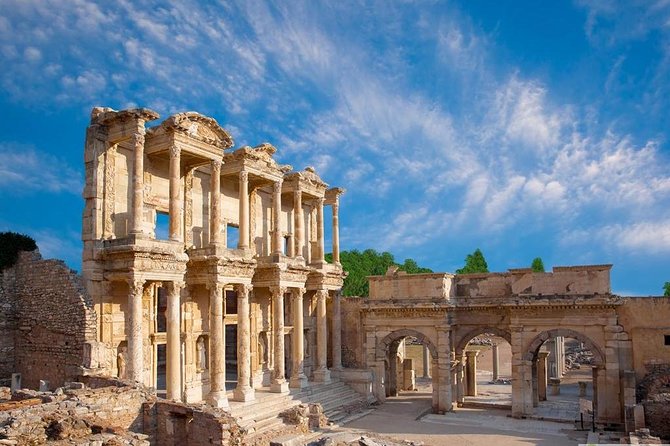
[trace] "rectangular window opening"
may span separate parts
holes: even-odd
[[[156,306],[155,308],[156,322],[156,326],[155,331],[158,333],[162,333],[166,332],[167,321],[166,317],[167,303],[167,290],[162,287],[158,287],[155,302]]]
[[[233,290],[225,290],[225,314],[237,314],[237,292]]]
[[[239,240],[239,227],[235,225],[228,224],[226,228],[226,247],[232,249],[237,248]]]
[[[158,240],[168,240],[169,236],[169,214],[165,212],[156,211],[155,234],[155,238]]]
[[[290,243],[291,237],[289,236],[285,236],[284,238],[283,249],[283,254],[288,256]]]
[[[664,335],[664,345],[666,346],[670,346],[670,335]]]

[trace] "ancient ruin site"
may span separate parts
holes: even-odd
[[[491,273],[408,273],[395,266],[367,278],[368,296],[344,296],[341,290],[348,274],[341,262],[339,221],[345,189],[328,184],[316,168],[281,165],[282,153],[270,144],[235,146],[232,134],[212,118],[195,112],[176,113],[163,119],[149,108],[114,109],[95,107],[85,134],[81,273],[72,270],[61,260],[44,258],[38,250],[22,250],[0,276],[0,445],[340,445],[553,444],[602,443],[653,444],[670,441],[670,297],[623,297],[612,292],[610,264],[555,266],[547,273],[526,267]]]

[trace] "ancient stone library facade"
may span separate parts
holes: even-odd
[[[86,180],[83,225],[83,275],[99,321],[98,339],[102,350],[98,352],[109,371],[156,388],[166,387],[167,398],[192,402],[205,400],[218,407],[227,407],[226,375],[236,374],[235,401],[253,401],[255,386],[269,386],[278,393],[306,386],[308,376],[317,381],[329,382],[329,352],[336,351],[330,367],[339,367],[337,335],[328,342],[327,302],[337,300],[344,276],[338,256],[338,202],[342,189],[328,187],[311,167],[299,172],[274,160],[275,148],[268,144],[231,150],[234,141],[214,120],[196,113],[179,113],[148,129],[145,124],[158,118],[158,114],[146,109],[119,111],[94,108],[85,146]],[[331,220],[333,263],[325,262],[324,220]],[[331,314],[330,325],[337,327],[338,321]],[[325,215],[327,207],[332,211],[332,219]]]
[[[37,388],[43,379],[51,389],[84,376],[119,378],[157,388],[159,396],[189,404],[203,401],[225,410],[238,402],[253,405],[258,391],[281,394],[333,380],[343,381],[372,401],[389,399],[404,387],[403,352],[407,339],[423,343],[432,380],[434,412],[456,411],[468,395],[476,394],[477,352],[467,346],[474,337],[493,333],[511,344],[512,416],[529,417],[546,396],[548,380],[563,367],[561,343],[564,338],[576,339],[592,352],[593,402],[597,423],[632,430],[645,422],[670,439],[666,421],[670,414],[670,297],[619,297],[610,292],[610,265],[556,267],[546,274],[518,268],[504,273],[457,275],[445,273],[407,275],[391,270],[387,275],[370,277],[370,298],[341,298],[340,292],[345,275],[339,261],[338,207],[342,189],[329,187],[313,169],[296,170],[277,162],[273,145],[233,148],[232,137],[212,119],[193,112],[176,114],[157,124],[158,114],[147,109],[117,110],[94,108],[86,135],[82,275],[70,271],[62,262],[42,259],[38,253],[21,253],[18,263],[0,276],[0,380],[21,372],[24,386]],[[325,262],[325,252],[332,251],[332,262]]]

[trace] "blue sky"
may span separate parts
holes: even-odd
[[[391,251],[400,262],[408,256],[437,271],[452,271],[462,266],[464,257],[479,246],[493,271],[528,266],[534,257],[542,256],[545,266],[613,262],[613,290],[625,294],[658,294],[670,276],[670,1],[469,1],[201,2],[188,0],[99,2],[47,0],[0,1],[0,228],[34,235],[44,256],[63,258],[72,268],[79,269],[84,135],[91,107],[151,107],[163,116],[191,109],[213,117],[233,135],[237,146],[268,141],[277,146],[279,160],[299,168],[313,164],[328,183],[348,189],[342,199],[340,223],[343,249],[369,248]]]

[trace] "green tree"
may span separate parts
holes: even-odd
[[[347,251],[340,252],[340,261],[343,268],[348,274],[344,281],[342,292],[345,296],[369,296],[369,285],[366,277],[373,275],[384,275],[390,266],[398,266],[400,270],[406,271],[408,274],[432,272],[430,269],[420,267],[413,259],[406,259],[402,266],[396,263],[392,254],[388,252],[378,252],[372,249],[368,249],[362,252],[357,250]],[[325,256],[327,261],[332,263],[332,254],[330,253]]]
[[[463,268],[456,270],[457,274],[483,273],[487,273],[489,272],[487,263],[481,250],[478,247],[472,254],[468,254],[465,259],[465,264]]]
[[[33,251],[37,249],[37,246],[33,238],[26,235],[12,232],[0,232],[0,270],[10,267],[17,261],[19,251]]]
[[[670,296],[670,282],[665,282],[664,287],[664,296]]]
[[[532,271],[535,272],[545,272],[545,268],[542,260],[540,257],[536,257],[532,262],[531,267]]]

